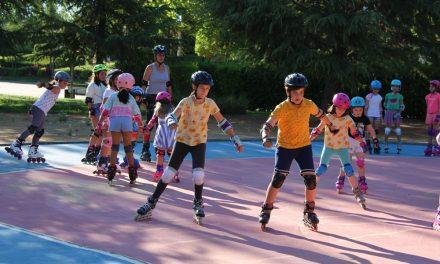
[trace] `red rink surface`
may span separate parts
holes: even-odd
[[[355,202],[347,182],[343,194],[336,194],[334,183],[336,179],[338,164],[334,159],[327,173],[321,177],[316,204],[316,211],[320,219],[318,233],[309,230],[302,225],[303,193],[303,183],[295,163],[279,195],[268,226],[268,232],[261,232],[258,220],[258,215],[273,168],[273,158],[219,159],[208,159],[206,166],[206,180],[204,192],[206,218],[202,227],[192,222],[193,185],[191,179],[190,161],[185,161],[181,170],[182,182],[169,185],[153,212],[153,219],[149,222],[134,222],[133,218],[137,209],[154,190],[155,183],[150,181],[154,165],[143,165],[137,185],[128,187],[128,177],[125,172],[112,187],[107,185],[105,178],[91,174],[93,167],[85,165],[55,168],[50,167],[0,174],[0,222],[19,227],[87,247],[102,250],[152,263],[437,263],[440,258],[440,232],[433,231],[431,227],[437,205],[440,186],[439,158],[381,157],[367,160],[367,181],[369,185],[366,212]]]

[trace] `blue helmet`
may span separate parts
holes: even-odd
[[[59,71],[54,74],[54,79],[57,81],[70,81],[70,75],[67,73],[63,71]]]
[[[131,96],[140,96],[144,95],[144,90],[139,86],[133,86],[131,90],[130,89],[130,93],[133,95]]]
[[[307,87],[308,85],[308,81],[306,77],[303,74],[299,73],[294,73],[290,74],[286,77],[284,82],[285,86],[289,87],[290,88],[294,88]]]
[[[164,53],[165,55],[166,51],[167,51],[165,46],[163,45],[157,45],[153,48],[153,52],[155,55],[159,53]]]
[[[401,86],[401,81],[397,79],[393,79],[391,82],[391,86]]]
[[[353,108],[354,107],[364,107],[365,105],[365,100],[361,97],[359,96],[355,96],[357,97],[353,97],[350,102],[350,106]]]
[[[208,72],[204,71],[195,71],[191,76],[191,83],[197,86],[200,84],[206,84],[212,86],[214,85],[213,79],[211,75]]]
[[[381,82],[377,80],[372,80],[374,81],[371,81],[370,85],[371,89],[381,89],[382,87],[382,86]]]

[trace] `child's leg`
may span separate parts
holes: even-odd
[[[362,152],[357,152],[356,155],[356,163],[358,171],[358,176],[359,174],[358,181],[358,185],[360,189],[363,193],[366,193],[368,186],[366,182],[365,171],[365,154]]]
[[[334,150],[325,146],[324,146],[322,150],[319,167],[316,169],[317,181],[319,184],[319,177],[324,174],[327,170],[329,161],[334,152]]]
[[[350,157],[348,149],[337,149],[339,150],[335,151],[339,158],[343,169],[345,173],[345,174],[348,178],[350,185],[354,188],[358,187],[358,185],[354,174],[354,170],[350,162]]]
[[[110,165],[115,166],[118,152],[119,150],[119,143],[121,140],[121,133],[119,132],[112,131],[111,134],[112,138],[112,142],[110,160]]]
[[[153,181],[157,181],[156,182],[160,179],[162,175],[164,170],[163,168],[163,164],[164,160],[165,150],[161,148],[156,148],[156,171],[153,175]]]

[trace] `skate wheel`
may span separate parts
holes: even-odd
[[[150,221],[151,219],[152,214],[153,213],[149,212],[148,213],[144,215],[138,214],[135,216],[134,220],[139,222],[142,221]]]
[[[29,163],[33,160],[30,158],[28,158],[27,161]]]
[[[202,225],[202,221],[203,217],[195,216],[194,215],[193,219],[195,223],[201,226]]]

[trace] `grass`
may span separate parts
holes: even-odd
[[[29,110],[32,105],[36,100],[36,97],[6,95],[0,94],[0,113],[25,113]],[[86,106],[82,100],[59,98],[52,109],[50,111],[55,114],[60,114],[61,116],[73,114],[86,115],[88,111]]]

